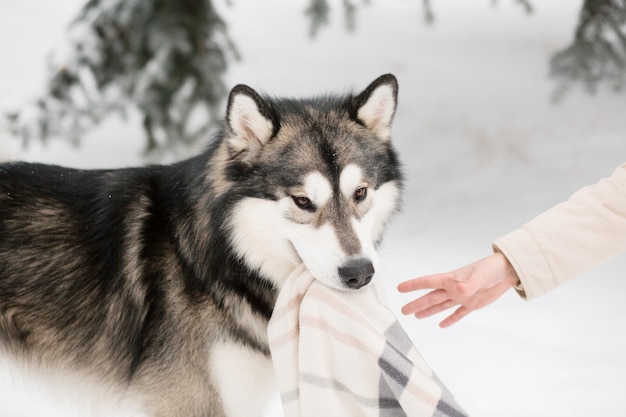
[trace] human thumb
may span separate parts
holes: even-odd
[[[479,288],[479,286],[475,285],[473,281],[472,282],[470,277],[470,280],[466,281],[458,282],[457,285],[457,289],[462,296],[466,296],[466,297],[474,295]]]
[[[475,294],[482,288],[489,286],[489,276],[486,274],[481,274],[473,273],[467,279],[463,281],[459,281],[456,285],[457,290],[462,296],[466,297],[470,297]]]

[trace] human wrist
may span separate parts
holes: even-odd
[[[508,259],[500,250],[496,250],[493,255],[494,257],[498,258],[498,262],[501,264],[501,268],[503,275],[502,280],[506,282],[509,286],[517,289],[521,287],[521,282],[519,277],[517,273]]]

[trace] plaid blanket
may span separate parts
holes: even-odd
[[[279,296],[268,330],[271,351],[284,411],[286,417],[352,416],[419,417],[463,417],[467,414],[458,406],[450,393],[421,357],[391,311],[387,308],[381,288],[371,285],[359,291],[345,292],[332,289],[315,280],[302,265],[288,278]]]

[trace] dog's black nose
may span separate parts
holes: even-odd
[[[368,284],[371,280],[375,271],[372,263],[370,260],[363,258],[358,258],[360,259],[351,260],[343,266],[338,269],[340,278],[346,286],[352,289],[358,289]]]

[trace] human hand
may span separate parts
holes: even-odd
[[[400,283],[397,290],[404,293],[417,290],[432,289],[430,292],[405,305],[401,310],[404,315],[413,314],[418,318],[425,318],[441,312],[458,305],[457,309],[440,323],[440,327],[444,328],[453,325],[473,311],[489,305],[518,283],[519,279],[515,271],[505,256],[500,251],[489,256],[453,271],[420,277]]]

